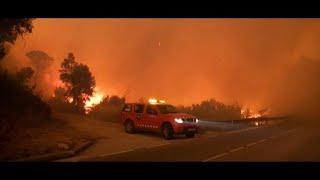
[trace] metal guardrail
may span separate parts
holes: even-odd
[[[282,117],[266,117],[256,118],[242,119],[234,120],[214,121],[200,121],[199,124],[201,129],[206,130],[211,130],[224,131],[241,129],[246,128],[253,126],[258,126],[269,125],[271,124],[280,122],[289,118],[286,116]]]
[[[213,121],[216,122],[245,122],[260,121],[267,121],[282,120],[287,119],[290,117],[288,116],[283,116],[279,117],[263,117],[253,118],[239,119],[229,120]]]

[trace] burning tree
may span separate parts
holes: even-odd
[[[249,119],[252,114],[249,108],[245,108],[247,109],[243,110],[241,114],[242,114],[242,118],[247,119],[248,117]]]
[[[69,53],[67,58],[61,63],[60,76],[60,78],[65,85],[66,89],[66,96],[70,98],[72,98],[72,103],[78,112],[83,113],[81,114],[85,113],[85,109],[84,106],[86,101],[90,99],[90,96],[92,96],[94,91],[95,83],[95,79],[91,72],[90,71],[88,66],[80,63],[77,63],[73,54]]]

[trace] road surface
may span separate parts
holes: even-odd
[[[84,161],[146,161],[157,162],[164,161],[168,162],[175,161],[199,161],[203,162],[218,161],[320,161],[320,133],[316,133],[318,129],[308,129],[300,128],[290,125],[274,125],[226,133],[211,137],[190,139],[176,143],[171,143],[144,148],[136,149],[110,154],[102,155],[81,160]]]

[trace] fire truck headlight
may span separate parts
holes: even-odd
[[[183,120],[180,118],[175,118],[175,120],[174,118],[175,122],[179,123],[183,123]]]
[[[200,120],[196,119],[195,122],[198,123],[199,121]]]

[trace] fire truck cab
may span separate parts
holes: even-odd
[[[198,130],[198,120],[195,116],[188,114],[182,113],[178,113],[175,107],[160,100],[151,99],[148,103],[126,103],[123,108],[121,114],[121,120],[123,124],[125,132],[130,133],[134,133],[140,131],[149,131],[159,133],[163,136],[164,139],[172,139],[175,134],[185,134],[187,137],[192,138]]]

